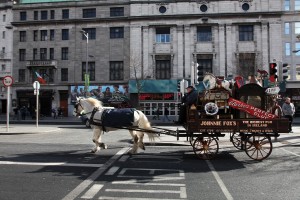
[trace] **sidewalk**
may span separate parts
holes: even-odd
[[[46,117],[38,121],[38,127],[36,127],[36,120],[29,119],[23,120],[11,120],[14,119],[10,117],[9,126],[9,127],[7,132],[6,119],[6,115],[0,115],[0,135],[3,134],[7,133],[14,134],[22,134],[20,133],[27,134],[42,133],[59,131],[59,127],[47,126],[44,125],[80,125],[85,126],[80,119],[73,116],[54,119],[51,117]],[[161,120],[153,120],[149,119],[150,123],[151,121],[152,126],[172,126],[176,127],[176,126],[172,121],[170,122],[164,122]],[[294,118],[294,125],[300,125],[300,117],[296,117],[298,118]]]

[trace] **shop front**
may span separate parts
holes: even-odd
[[[178,80],[142,80],[138,81],[138,85],[136,80],[129,80],[129,89],[131,100],[131,102],[135,102],[135,107],[137,107],[144,112],[145,115],[151,119],[162,119],[167,109],[168,109],[170,119],[176,120],[179,112],[178,105],[181,101],[181,97],[177,90],[177,86]],[[138,88],[140,88],[138,93]],[[139,87],[136,86],[139,85]]]

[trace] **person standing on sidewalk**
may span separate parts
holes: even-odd
[[[292,133],[293,133],[292,129],[292,125],[293,119],[295,112],[295,107],[293,103],[291,103],[291,100],[288,96],[285,100],[285,102],[282,107],[282,111],[285,118],[288,118],[289,122],[289,132]]]
[[[171,121],[168,116],[169,116],[169,110],[166,106],[164,109],[164,116],[163,121],[164,123],[166,119],[169,121]]]

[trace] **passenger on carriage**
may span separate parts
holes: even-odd
[[[187,108],[188,108],[192,105],[197,103],[198,92],[193,86],[189,86],[185,89],[187,89],[187,93],[183,96],[182,101],[180,108],[179,117],[178,121],[175,121],[175,124],[184,124],[186,121],[186,114]]]

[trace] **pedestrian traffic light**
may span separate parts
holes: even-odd
[[[200,66],[197,62],[196,67],[197,67],[196,78],[196,82],[198,83],[202,81],[203,81],[203,73],[202,66]]]
[[[277,72],[278,71],[277,68],[277,63],[269,63],[269,76],[270,74],[269,78],[270,82],[276,82],[278,77]]]
[[[177,91],[180,92],[181,90],[181,81],[178,81],[177,84]]]
[[[288,64],[287,63],[283,63],[281,71],[282,81],[286,80],[288,77]]]

